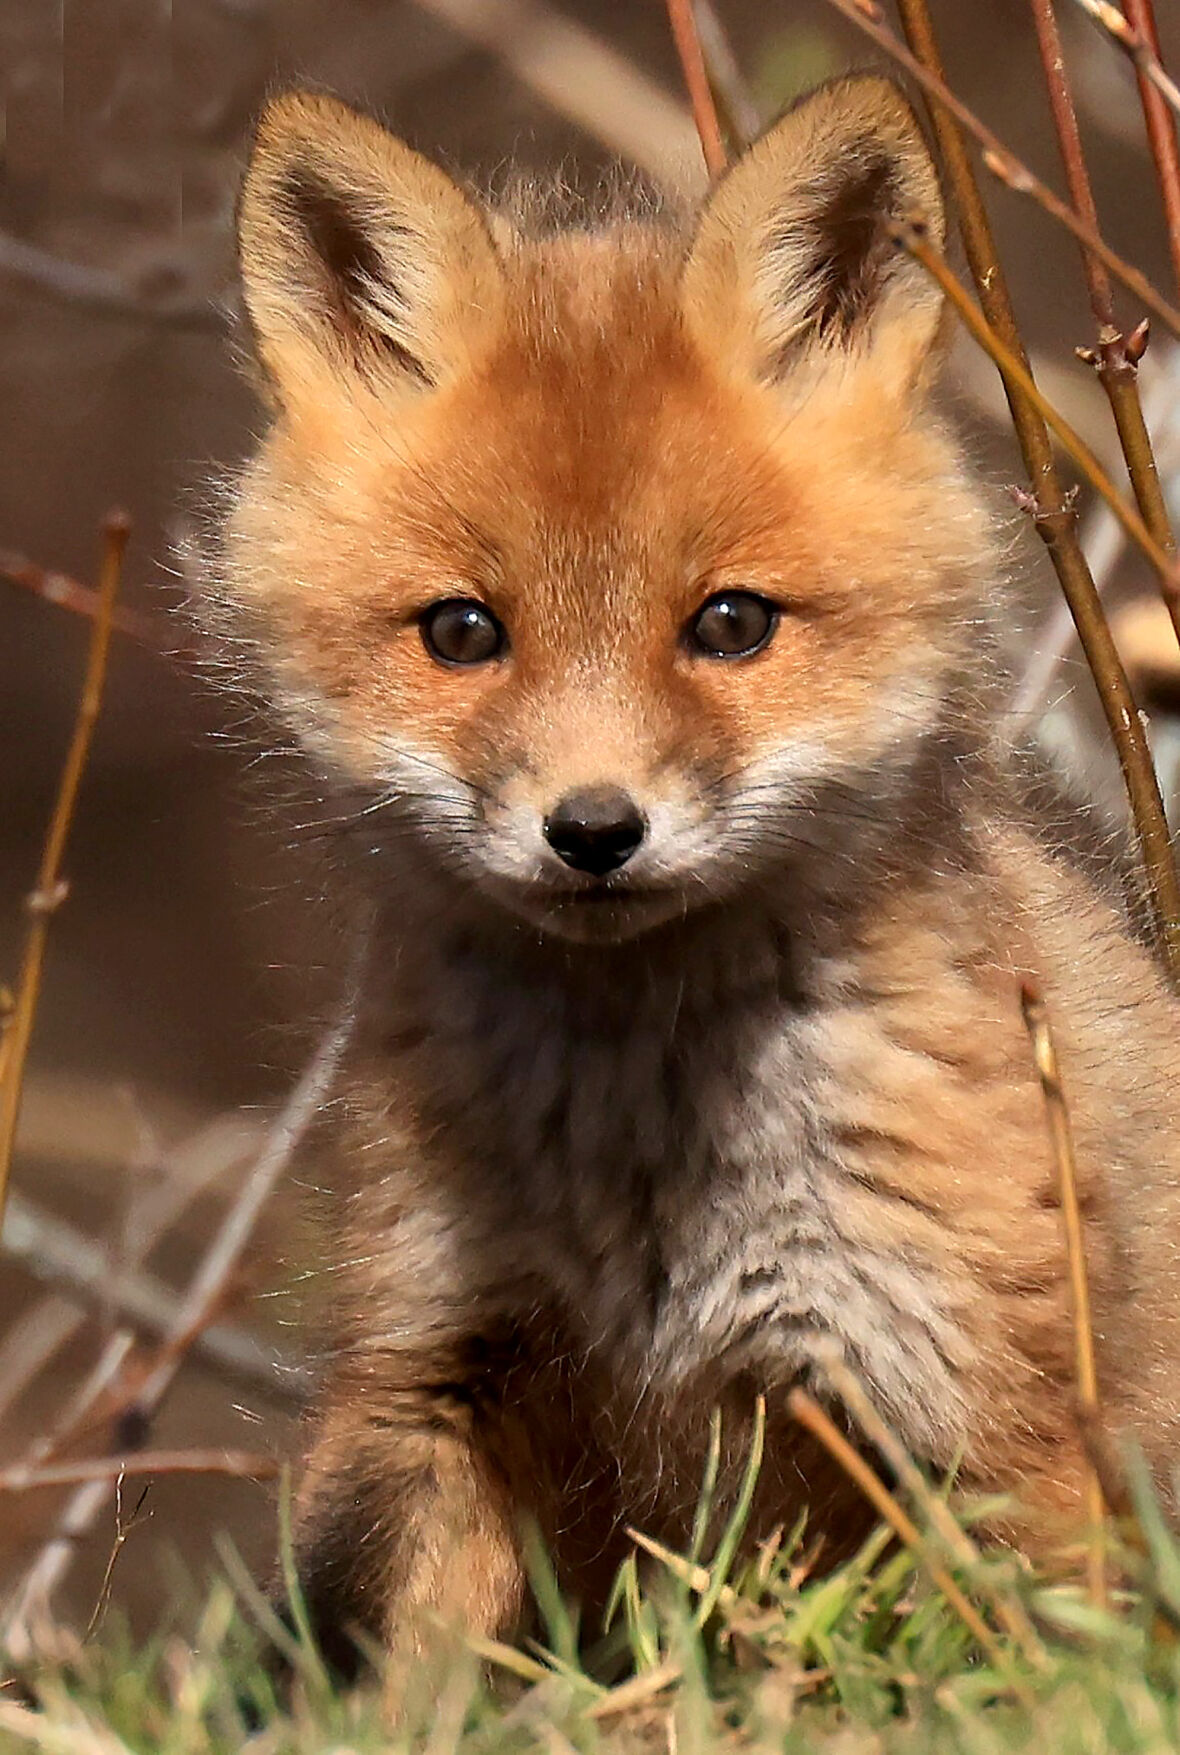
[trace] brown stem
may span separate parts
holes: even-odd
[[[746,84],[723,23],[712,0],[694,0],[693,8],[709,83],[718,109],[725,139],[731,154],[741,152],[758,134],[763,126],[760,111]]]
[[[943,107],[983,148],[983,160],[990,172],[1015,192],[1027,196],[1102,260],[1113,275],[1174,334],[1180,337],[1180,310],[1165,299],[1141,271],[1121,257],[1064,202],[947,86],[924,0],[898,0],[898,8],[914,54],[880,21],[874,0],[827,0],[828,4],[875,42],[890,58],[905,69],[935,103],[935,111]],[[941,145],[946,131],[935,118],[935,126]],[[928,62],[919,43],[927,44],[934,58]],[[951,175],[958,200],[960,177]],[[970,170],[969,160],[962,154],[962,163]],[[965,243],[969,226],[964,225]]]
[[[1010,404],[1021,409],[1022,424],[1038,429],[1034,476],[1042,490],[1026,502],[1053,561],[1098,689],[1120,762],[1152,896],[1161,951],[1173,981],[1180,986],[1180,889],[1158,784],[1138,712],[1097,591],[1078,542],[1075,517],[1056,470],[1048,434],[1050,426],[1123,525],[1154,562],[1167,591],[1176,592],[1175,563],[1158,549],[1136,513],[1124,502],[1090,450],[1039,391],[1026,364],[984,318],[918,223],[900,221],[891,228],[896,238],[938,282],[975,339],[999,367]]]
[[[70,610],[89,619],[94,619],[100,608],[100,594],[96,589],[56,570],[46,568],[13,551],[0,549],[0,579],[21,587],[47,602]],[[112,627],[158,650],[168,647],[168,633],[165,618],[141,613],[118,604],[112,616]]]
[[[913,255],[938,283],[976,341],[997,365],[1008,389],[1023,397],[1053,433],[1130,537],[1150,561],[1160,580],[1161,592],[1175,620],[1180,620],[1180,569],[1174,559],[1157,542],[1140,516],[1124,499],[1091,448],[1039,390],[1026,363],[1004,343],[986,321],[944,259],[930,243],[925,225],[920,222],[897,222],[890,228],[898,243]]]
[[[1022,1008],[1042,1089],[1056,1170],[1069,1270],[1075,1340],[1077,1394],[1083,1420],[1097,1431],[1101,1425],[1092,1318],[1084,1240],[1077,1187],[1076,1164],[1071,1124],[1047,1012],[1042,997],[1030,982],[1022,987]],[[1091,1601],[1098,1607],[1106,1606],[1105,1549],[1105,1501],[1099,1477],[1085,1446],[1085,1500],[1091,1535],[1088,1553],[1088,1573]]]
[[[6,1031],[2,1081],[0,1085],[0,1219],[2,1223],[23,1090],[24,1074],[35,1016],[51,917],[67,895],[61,865],[102,699],[115,603],[131,525],[123,514],[112,514],[104,521],[104,545],[98,611],[93,622],[86,669],[75,725],[46,839],[34,891],[28,899],[30,921],[12,1015]]]
[[[1078,537],[1075,511],[1057,470],[1047,424],[1036,405],[1011,373],[1002,379],[1031,486],[1034,526],[1047,547],[1095,682],[1123,776],[1151,898],[1161,952],[1173,984],[1180,986],[1180,894],[1163,804],[1143,725]],[[951,184],[965,249],[989,330],[1027,374],[1028,360],[978,182],[959,124],[975,127],[975,120],[950,93],[926,0],[897,0],[911,53],[883,28],[874,37],[897,50],[933,96],[931,119]],[[844,11],[846,0],[830,0]]]
[[[1180,153],[1175,114],[1144,56],[1136,56],[1136,75],[1148,139],[1165,214],[1169,245],[1177,286],[1180,287]],[[1124,11],[1151,61],[1163,72],[1162,57],[1152,0],[1124,0]]]
[[[3,1245],[3,1259],[19,1264],[23,1271],[94,1311],[112,1316],[144,1336],[159,1337],[173,1333],[180,1298],[169,1286],[142,1268],[113,1269],[108,1250],[72,1225],[38,1207],[14,1190],[9,1201]],[[291,1362],[249,1333],[214,1322],[201,1330],[194,1340],[194,1350],[207,1364],[238,1382],[283,1399],[305,1399],[311,1380]]]
[[[1117,324],[1112,284],[1106,265],[1085,246],[1080,252],[1091,305],[1098,328],[1098,349],[1080,353],[1094,367],[1110,404],[1139,511],[1157,546],[1170,556],[1175,556],[1175,542],[1139,394],[1137,359],[1142,350],[1136,337],[1130,342]],[[1030,0],[1051,110],[1069,190],[1074,207],[1092,230],[1098,230],[1098,215],[1069,83],[1053,0]],[[1165,599],[1180,639],[1180,604],[1165,592]]]
[[[278,1474],[279,1468],[274,1459],[251,1452],[209,1449],[184,1451],[143,1451],[115,1457],[98,1458],[32,1468],[18,1467],[0,1473],[0,1494],[109,1481],[124,1477],[188,1474],[212,1474],[255,1480],[271,1479]]]
[[[268,1131],[260,1152],[217,1231],[177,1310],[169,1338],[131,1397],[114,1411],[117,1418],[146,1435],[196,1335],[212,1322],[270,1193],[329,1095],[347,1036],[354,1001],[355,966],[343,1017],[324,1039]],[[31,1656],[49,1618],[52,1595],[117,1484],[106,1478],[77,1485],[65,1506],[53,1535],[41,1550],[6,1605],[0,1641],[18,1662]]]
[[[1176,279],[1180,287],[1180,146],[1177,141],[1175,112],[1180,110],[1180,89],[1162,65],[1160,42],[1154,15],[1153,0],[1126,0],[1123,12],[1109,0],[1077,0],[1084,11],[1127,56],[1134,64],[1151,152],[1167,220],[1168,238]]]
[[[691,0],[666,0],[667,12],[706,166],[711,177],[716,177],[726,168],[727,156]]]

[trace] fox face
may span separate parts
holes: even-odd
[[[245,476],[223,545],[227,590],[251,618],[278,702],[387,858],[412,859],[547,932],[582,941],[621,939],[840,851],[867,798],[887,825],[889,797],[947,725],[988,550],[986,522],[927,398],[941,313],[937,290],[888,237],[888,219],[917,210],[942,237],[937,179],[908,107],[887,81],[865,78],[835,83],[789,114],[730,169],[695,218],[547,233],[481,210],[446,176],[373,123],[323,98],[285,96],[264,117],[243,198],[240,242],[247,304],[276,412],[272,431]]]

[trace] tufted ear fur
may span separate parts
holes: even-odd
[[[889,80],[872,75],[837,80],[813,93],[764,134],[727,172],[705,204],[685,267],[684,296],[690,320],[703,327],[711,345],[726,348],[737,364],[771,380],[784,378],[801,364],[852,356],[873,357],[886,383],[909,386],[919,374],[939,328],[942,295],[920,266],[888,239],[888,219],[922,213],[934,242],[942,242],[946,223],[936,173],[911,108]]]
[[[240,204],[239,243],[245,298],[261,358],[280,403],[286,406],[350,379],[397,391],[438,385],[463,364],[497,318],[504,292],[495,246],[479,211],[448,176],[375,123],[336,100],[296,91],[272,101],[261,118]]]

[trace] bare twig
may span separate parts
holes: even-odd
[[[76,1333],[85,1316],[76,1304],[53,1294],[37,1300],[19,1315],[0,1339],[0,1430],[5,1419],[29,1386]]]
[[[1081,8],[1132,61],[1141,80],[1156,91],[1167,105],[1180,112],[1180,87],[1166,72],[1161,62],[1158,35],[1150,2],[1145,7],[1134,0],[1125,0],[1123,12],[1108,0],[1076,0]]]
[[[885,1459],[950,1556],[970,1571],[979,1568],[980,1551],[938,1493],[932,1490],[906,1448],[875,1407],[859,1378],[849,1367],[841,1349],[834,1342],[823,1348],[818,1360],[833,1390],[851,1415],[867,1440]],[[1043,1668],[1047,1660],[1046,1650],[1021,1602],[1009,1593],[990,1586],[988,1594],[997,1618],[1033,1666]]]
[[[189,1450],[141,1451],[120,1456],[98,1458],[36,1467],[23,1464],[0,1472],[0,1493],[18,1493],[114,1480],[119,1477],[208,1474],[255,1480],[271,1479],[279,1474],[279,1465],[275,1459],[261,1454],[237,1450],[193,1449]]]
[[[709,1568],[682,1555],[633,1526],[626,1526],[625,1534],[631,1541],[666,1567],[677,1579],[702,1596],[713,1587],[713,1577]],[[731,1608],[737,1602],[737,1594],[731,1585],[723,1584],[717,1597],[718,1604],[723,1608]]]
[[[966,1626],[982,1650],[1024,1704],[1031,1705],[1034,1697],[1015,1672],[997,1637],[938,1558],[923,1535],[878,1476],[814,1399],[797,1386],[788,1394],[788,1407],[794,1418],[816,1437],[907,1547]]]
[[[1046,1008],[1042,997],[1030,982],[1022,987],[1022,1008],[1043,1093],[1055,1164],[1068,1261],[1074,1324],[1078,1400],[1084,1421],[1093,1429],[1100,1427],[1100,1406],[1084,1240],[1077,1187],[1076,1166],[1071,1124]],[[1105,1507],[1101,1482],[1085,1445],[1085,1502],[1091,1535],[1088,1553],[1088,1572],[1091,1600],[1101,1608],[1107,1601],[1105,1570]]]
[[[106,270],[65,260],[8,233],[0,232],[0,272],[65,302],[116,317],[161,323],[179,328],[217,331],[227,327],[232,289],[217,298],[194,298],[183,284],[165,285],[155,294],[148,281],[138,286]]]
[[[761,113],[746,83],[724,26],[712,0],[694,0],[694,10],[704,61],[724,132],[731,152],[740,151],[758,135],[762,126]]]
[[[1034,526],[1047,548],[1094,680],[1121,771],[1150,892],[1160,951],[1174,985],[1180,985],[1180,920],[1177,883],[1163,801],[1142,722],[1079,540],[1073,501],[1062,486],[1046,421],[1013,377],[1002,377],[1014,428],[1030,480]],[[955,208],[970,268],[988,326],[1027,372],[1028,359],[972,161],[959,126],[962,107],[949,91],[927,0],[897,0],[911,52],[903,51],[903,64],[922,74],[927,92],[932,93],[931,118],[955,198]],[[883,35],[900,49],[891,33]]]
[[[351,982],[342,1018],[325,1037],[271,1127],[254,1167],[218,1230],[178,1310],[167,1341],[155,1363],[119,1416],[146,1434],[196,1336],[211,1323],[267,1198],[329,1093],[350,1028],[354,995]],[[40,1552],[13,1597],[3,1628],[3,1643],[18,1662],[31,1656],[51,1622],[52,1598],[80,1544],[111,1497],[112,1483],[106,1480],[79,1485],[69,1499],[53,1535]]]
[[[351,1024],[352,992],[344,1019],[326,1035],[271,1128],[263,1148],[214,1239],[175,1314],[172,1327],[161,1356],[139,1392],[138,1411],[150,1416],[170,1381],[175,1364],[214,1321],[229,1282],[252,1235],[262,1211],[298,1145],[328,1097]]]
[[[111,1311],[140,1331],[159,1338],[174,1334],[181,1306],[177,1294],[162,1281],[141,1269],[115,1274],[107,1250],[66,1221],[43,1211],[14,1191],[10,1198],[3,1235],[3,1252],[33,1276],[96,1311]],[[216,1369],[283,1400],[303,1400],[308,1384],[303,1374],[256,1338],[231,1326],[209,1322],[191,1340],[194,1353]]]
[[[518,80],[608,148],[666,184],[691,187],[699,182],[699,150],[692,122],[683,106],[635,68],[627,58],[591,32],[537,0],[418,0],[418,4],[458,33],[497,56]]]
[[[56,1451],[63,1447],[74,1433],[83,1427],[88,1416],[117,1381],[134,1346],[135,1338],[131,1330],[119,1329],[109,1336],[97,1360],[65,1407],[38,1436],[13,1468],[19,1473],[38,1469],[50,1461]]]
[[[990,356],[1009,387],[1015,387],[1046,423],[1092,487],[1106,503],[1130,539],[1143,551],[1157,575],[1163,597],[1175,619],[1180,625],[1180,564],[1157,541],[1137,511],[1127,503],[1090,447],[1040,391],[1026,366],[992,329],[946,261],[930,241],[926,223],[916,220],[895,222],[890,229],[897,242],[919,261],[937,282],[978,345]]]
[[[220,1115],[168,1150],[159,1165],[160,1186],[141,1196],[137,1204],[137,1229],[133,1255],[122,1264],[122,1273],[131,1276],[186,1210],[233,1167],[247,1159],[256,1146],[258,1128],[238,1115]],[[49,1360],[75,1336],[98,1301],[76,1283],[79,1260],[89,1261],[88,1248],[79,1256],[72,1233],[57,1234],[67,1246],[59,1261],[54,1262],[53,1240],[42,1231],[37,1246],[42,1245],[43,1273],[27,1258],[26,1267],[40,1278],[55,1279],[60,1267],[61,1283],[75,1295],[69,1301],[54,1292],[35,1302],[11,1327],[0,1342],[0,1428],[5,1417]],[[292,1395],[299,1389],[294,1377],[272,1361],[272,1376],[277,1376],[280,1395],[289,1380]],[[4,1244],[12,1243],[11,1228],[5,1233]],[[176,1305],[174,1296],[169,1307],[169,1321]]]
[[[1123,774],[1152,901],[1160,951],[1173,982],[1180,981],[1180,892],[1165,813],[1143,726],[1097,592],[1078,543],[1073,512],[1057,473],[1048,434],[1049,418],[1058,437],[1068,434],[1074,459],[1088,458],[1111,491],[1106,501],[1126,529],[1127,518],[1135,519],[1082,441],[1041,396],[1028,371],[989,232],[973,239],[972,267],[981,290],[986,287],[993,312],[1006,324],[1007,336],[997,332],[994,320],[986,321],[920,228],[900,225],[897,237],[935,275],[976,339],[999,365],[1023,450],[1036,489],[1030,504],[1037,529],[1048,546],[1097,687]],[[901,0],[906,7],[919,0]]]
[[[725,169],[727,157],[693,7],[692,0],[666,0],[668,18],[704,159],[710,176],[715,178]]]
[[[140,1515],[151,1489],[150,1481],[141,1489],[129,1519],[124,1514],[123,1496],[124,1478],[121,1472],[114,1480],[115,1510],[115,1537],[107,1559],[99,1591],[83,1637],[84,1644],[92,1638],[109,1604],[114,1571],[127,1540],[141,1521]]]
[[[1136,64],[1136,74],[1147,134],[1166,220],[1168,240],[1176,283],[1180,289],[1180,147],[1174,109],[1180,106],[1180,89],[1164,72],[1152,0],[1124,0],[1124,11],[1138,38],[1138,45],[1131,52]]]
[[[986,168],[1015,193],[1028,196],[1094,254],[1127,289],[1174,334],[1180,337],[1180,309],[1167,302],[1142,272],[1120,256],[1064,202],[1014,154],[976,114],[955,95],[933,63],[913,53],[881,22],[876,0],[826,0],[837,11],[871,38],[887,55],[906,70],[982,147]],[[919,6],[925,13],[925,0],[897,0],[910,42],[912,22]],[[958,178],[952,178],[959,199]]]
[[[629,1710],[652,1700],[654,1696],[675,1684],[684,1672],[680,1662],[670,1659],[630,1677],[617,1685],[588,1709],[588,1718],[598,1721]]]
[[[101,702],[111,635],[111,622],[131,525],[123,514],[112,514],[104,522],[104,549],[100,587],[101,613],[95,618],[73,735],[62,773],[57,800],[48,831],[35,888],[28,902],[31,916],[12,1018],[6,1036],[3,1076],[0,1086],[0,1218],[2,1222],[23,1090],[24,1073],[38,999],[50,918],[67,894],[60,869]]]
[[[1164,479],[1180,467],[1180,347],[1169,341],[1162,350],[1150,349],[1139,371],[1147,386],[1143,399],[1144,417],[1154,437],[1158,466]],[[1053,678],[1077,634],[1067,601],[1061,601],[1048,620],[1036,650],[1021,677],[1011,706],[1013,736],[1044,711]],[[1125,547],[1125,533],[1104,502],[1096,501],[1088,515],[1081,539],[1099,597],[1105,596]]]
[[[93,620],[100,612],[101,598],[97,590],[59,571],[45,568],[13,551],[0,549],[0,578],[28,590],[45,601],[68,609]],[[112,627],[155,649],[166,650],[168,646],[168,625],[163,617],[150,616],[117,604],[112,613]]]
[[[1110,405],[1140,515],[1159,551],[1175,559],[1175,543],[1138,389],[1138,361],[1147,342],[1146,332],[1128,337],[1117,324],[1112,283],[1104,264],[1086,248],[1081,249],[1082,263],[1098,334],[1096,350],[1079,350],[1080,357],[1093,365]],[[1030,0],[1050,104],[1071,200],[1091,228],[1098,230],[1098,216],[1066,69],[1053,0]],[[1180,638],[1180,604],[1175,593],[1164,597]]]

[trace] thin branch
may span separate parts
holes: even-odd
[[[176,1363],[215,1320],[230,1281],[279,1178],[287,1170],[295,1150],[328,1097],[351,1025],[352,992],[344,1019],[326,1035],[271,1128],[263,1148],[225,1218],[177,1310],[162,1354],[138,1394],[138,1412],[151,1414],[171,1380]]]
[[[731,152],[741,152],[760,132],[763,124],[760,110],[747,85],[724,26],[712,0],[693,0],[695,17],[709,82],[718,108],[721,124]]]
[[[1144,418],[1155,439],[1157,463],[1165,481],[1180,465],[1180,346],[1168,340],[1160,353],[1150,348],[1139,371],[1147,386],[1143,399]],[[1063,600],[1056,606],[1014,693],[1011,709],[1012,736],[1018,736],[1028,724],[1043,713],[1056,672],[1077,636],[1069,605]],[[1104,598],[1125,549],[1125,532],[1103,501],[1096,501],[1089,513],[1080,539],[1100,598]],[[1136,669],[1132,663],[1128,668],[1133,678]]]
[[[791,1390],[786,1401],[791,1415],[821,1443],[919,1562],[994,1666],[1025,1705],[1034,1704],[1030,1690],[1013,1671],[1010,1660],[987,1623],[931,1549],[928,1542],[870,1466],[814,1399],[798,1387]]]
[[[713,1575],[709,1568],[678,1553],[633,1526],[628,1525],[624,1529],[628,1539],[662,1564],[679,1580],[700,1596],[714,1588]],[[732,1608],[738,1600],[737,1592],[729,1584],[722,1584],[716,1600],[722,1609]]]
[[[717,178],[725,168],[727,157],[693,7],[692,0],[666,0],[668,18],[704,159],[711,178]]]
[[[126,1329],[118,1329],[109,1336],[96,1362],[65,1406],[48,1426],[39,1433],[14,1467],[18,1473],[36,1470],[49,1463],[56,1452],[63,1448],[74,1434],[83,1429],[88,1416],[118,1381],[135,1343],[134,1333]]]
[[[1180,111],[1180,86],[1166,73],[1160,58],[1159,41],[1150,0],[1145,7],[1129,0],[1123,12],[1107,0],[1076,0],[1081,8],[1132,61],[1140,78],[1157,92],[1172,109]]]
[[[984,162],[990,172],[1014,192],[1029,197],[1099,258],[1116,278],[1174,334],[1180,337],[1180,309],[1167,302],[1142,272],[1120,256],[1007,147],[984,122],[957,97],[933,64],[917,57],[881,21],[875,0],[826,0],[828,4],[867,35],[982,145]],[[912,18],[917,11],[925,12],[925,0],[897,0],[909,36]]]
[[[1156,539],[1137,511],[1127,503],[1091,448],[1040,391],[1026,366],[993,330],[938,250],[931,244],[926,223],[916,220],[894,222],[890,229],[895,241],[915,258],[937,282],[978,345],[992,358],[1009,388],[1014,387],[1030,403],[1125,530],[1128,537],[1140,548],[1157,574],[1162,595],[1180,635],[1180,563]]]
[[[212,1321],[266,1201],[330,1091],[351,1025],[355,977],[350,982],[342,1018],[326,1035],[271,1127],[253,1168],[214,1237],[180,1305],[170,1335],[155,1364],[119,1413],[122,1422],[147,1432],[198,1333]],[[81,1543],[111,1498],[112,1481],[104,1480],[79,1485],[66,1504],[55,1531],[25,1575],[10,1604],[3,1626],[3,1644],[18,1662],[32,1656],[51,1621],[52,1598]]]
[[[1093,366],[1110,405],[1139,512],[1159,550],[1174,558],[1176,546],[1138,389],[1138,362],[1147,343],[1146,330],[1128,337],[1117,324],[1111,279],[1102,261],[1083,246],[1081,256],[1092,309],[1098,329],[1097,348],[1078,351],[1081,358]],[[1039,50],[1070,198],[1075,208],[1092,230],[1098,230],[1098,216],[1069,83],[1053,0],[1030,0]],[[1168,607],[1180,641],[1180,607],[1174,598]]]
[[[1047,425],[1037,408],[1012,377],[1001,378],[1032,490],[1031,509],[1036,531],[1046,545],[1096,685],[1125,786],[1145,872],[1161,954],[1173,984],[1180,987],[1180,896],[1164,807],[1145,731],[1079,540],[1073,501],[1061,481]],[[988,326],[1027,373],[1028,359],[974,168],[958,120],[965,111],[949,90],[927,0],[897,0],[910,49],[906,51],[888,31],[880,33],[934,95],[930,116],[948,174],[966,254]]]
[[[103,1617],[109,1604],[114,1571],[126,1542],[141,1522],[141,1513],[151,1488],[150,1482],[141,1489],[129,1519],[124,1516],[123,1496],[124,1478],[121,1472],[114,1481],[115,1514],[115,1534],[113,1543],[108,1555],[98,1594],[81,1643],[86,1644],[91,1640]]]
[[[1017,350],[1020,336],[1011,323],[1017,346],[1011,345],[985,320],[919,225],[901,224],[894,227],[899,241],[934,275],[975,337],[1000,368],[1033,479],[1039,486],[1030,504],[1037,529],[1048,546],[1098,689],[1122,770],[1153,905],[1160,950],[1173,983],[1180,982],[1180,891],[1163,804],[1143,727],[1096,589],[1079,546],[1072,510],[1057,475],[1047,430],[1050,423],[1078,462],[1088,459],[1091,480],[1101,477],[1111,492],[1103,497],[1124,526],[1141,523],[1119,497],[1088,448],[1040,394]],[[982,271],[976,277],[991,288],[993,300],[1001,282]],[[1170,571],[1174,564],[1163,554],[1160,558]]]
[[[1073,1134],[1045,1003],[1033,985],[1026,982],[1021,990],[1022,1008],[1042,1089],[1054,1158],[1068,1261],[1075,1341],[1077,1393],[1083,1421],[1092,1431],[1100,1428],[1101,1416],[1084,1237],[1079,1204]],[[1088,1572],[1091,1601],[1101,1608],[1107,1604],[1105,1569],[1105,1502],[1099,1477],[1085,1444],[1085,1504],[1091,1535],[1088,1553]]]
[[[98,590],[56,570],[46,568],[13,551],[0,548],[0,578],[26,589],[46,602],[66,608],[92,620],[99,614],[101,599]],[[112,627],[161,652],[168,648],[168,625],[165,618],[141,613],[117,603],[112,614]]]
[[[46,1212],[14,1191],[11,1195],[3,1235],[3,1253],[39,1281],[69,1295],[93,1311],[112,1313],[138,1330],[156,1338],[173,1335],[178,1323],[181,1300],[163,1281],[142,1270],[114,1272],[108,1251],[70,1223]],[[226,1324],[208,1323],[193,1337],[193,1353],[217,1370],[280,1399],[301,1403],[310,1385],[304,1373],[253,1336]]]
[[[129,1258],[120,1264],[120,1277],[133,1275],[165,1234],[202,1195],[256,1150],[259,1129],[239,1115],[220,1115],[171,1148],[158,1163],[159,1185],[137,1201],[135,1244]],[[72,1234],[58,1233],[56,1239],[32,1232],[32,1246],[49,1245],[41,1251],[44,1273],[27,1257],[25,1267],[41,1278],[55,1279],[60,1268],[61,1284],[74,1294],[68,1301],[54,1292],[37,1301],[14,1323],[0,1342],[0,1424],[49,1360],[76,1335],[99,1300],[77,1284],[79,1262],[88,1259],[89,1239],[80,1256]],[[295,1376],[272,1360],[271,1369],[280,1395],[299,1392]],[[12,1244],[12,1206],[3,1244]],[[58,1260],[53,1245],[55,1239],[67,1244]],[[172,1295],[168,1320],[176,1306]],[[106,1278],[112,1280],[108,1263]]]
[[[208,1474],[260,1481],[275,1478],[281,1467],[275,1459],[261,1454],[235,1450],[194,1449],[190,1450],[139,1451],[120,1456],[90,1459],[38,1467],[17,1466],[0,1472],[0,1493],[16,1493],[110,1481],[120,1477]]]
[[[184,329],[224,330],[230,320],[232,292],[229,288],[223,297],[194,299],[183,285],[171,286],[156,296],[104,269],[67,261],[8,233],[0,232],[0,272],[56,299],[114,317],[161,323]]]
[[[101,609],[93,624],[86,669],[72,740],[62,772],[57,800],[48,830],[35,889],[28,902],[31,915],[12,1019],[6,1032],[3,1077],[0,1083],[0,1218],[2,1222],[23,1091],[24,1074],[37,1005],[50,920],[68,892],[60,869],[101,703],[108,659],[113,612],[131,527],[125,516],[113,513],[105,521],[100,590]]]
[[[1152,0],[1124,0],[1125,13],[1140,40],[1132,52],[1148,140],[1161,196],[1176,284],[1180,289],[1180,142],[1173,108],[1180,107],[1180,89],[1164,72]]]

